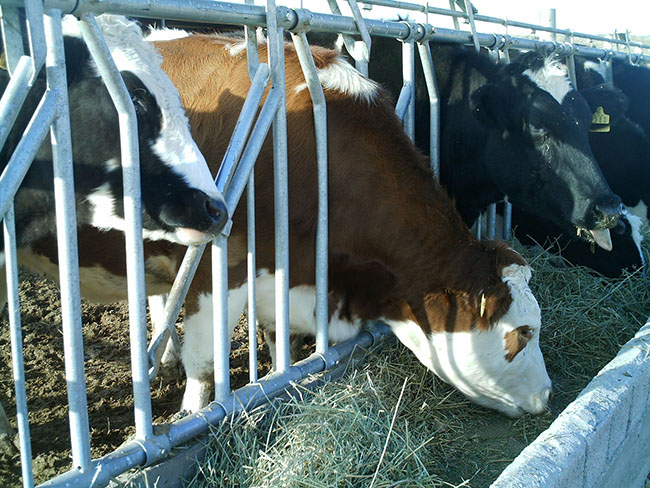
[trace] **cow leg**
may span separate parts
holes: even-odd
[[[163,332],[164,320],[164,308],[167,295],[154,295],[148,297],[148,301],[150,316],[154,330],[154,337]],[[161,358],[161,368],[171,372],[173,376],[177,377],[180,372],[180,368],[181,352],[175,345],[174,341],[170,338],[167,342],[165,349]]]
[[[181,410],[189,413],[195,412],[208,404],[213,384],[213,330],[212,319],[213,315],[212,294],[199,294],[198,299],[198,309],[194,314],[185,316],[185,331],[182,349],[182,358],[187,378],[186,388],[182,403]],[[247,288],[245,284],[228,292],[228,308],[229,340],[247,301]]]

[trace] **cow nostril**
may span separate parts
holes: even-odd
[[[206,201],[205,207],[208,215],[214,222],[221,222],[226,214],[226,210],[224,206],[221,202],[217,200],[209,197]]]
[[[617,204],[597,204],[594,209],[605,216],[617,216],[621,214],[623,210],[623,206],[621,202]]]
[[[553,394],[551,389],[548,389],[547,392],[547,401],[551,401],[553,398]]]

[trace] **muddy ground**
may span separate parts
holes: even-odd
[[[35,480],[37,484],[70,469],[70,443],[59,292],[54,283],[22,271],[20,290],[22,314],[25,365]],[[90,430],[93,459],[109,453],[134,434],[133,401],[129,353],[128,311],[126,303],[100,305],[83,302],[82,306]],[[11,368],[10,334],[6,309],[0,316],[0,400],[15,428],[15,396]],[[155,378],[152,387],[152,403],[155,423],[167,423],[180,407],[184,384],[184,375],[172,381]],[[238,330],[233,338],[232,373],[231,381],[235,388],[248,382],[248,357],[247,332]],[[0,457],[0,487],[21,486],[20,455],[1,452]],[[268,353],[260,347],[260,374],[265,374],[270,367]]]

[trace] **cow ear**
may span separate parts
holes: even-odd
[[[508,114],[507,111],[511,105],[502,87],[496,85],[492,83],[488,83],[473,92],[470,98],[470,107],[475,117],[484,125],[489,128],[494,128],[507,129]]]
[[[626,114],[629,104],[629,99],[621,90],[614,88],[606,84],[601,84],[581,90],[579,91],[587,101],[593,113],[599,107],[603,107],[605,113],[611,116],[615,121]]]
[[[352,259],[348,254],[335,254],[330,259],[329,273],[330,289],[345,297],[347,311],[350,316],[362,317],[370,319],[380,317],[384,306],[388,301],[391,290],[395,287],[396,279],[392,272],[382,263],[378,261],[364,261]]]

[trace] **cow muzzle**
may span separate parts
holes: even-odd
[[[611,251],[613,247],[610,230],[616,226],[623,212],[623,206],[618,197],[616,201],[605,202],[596,204],[592,213],[593,219],[593,224],[588,228],[578,226],[577,234],[588,241],[594,243],[606,251]]]

